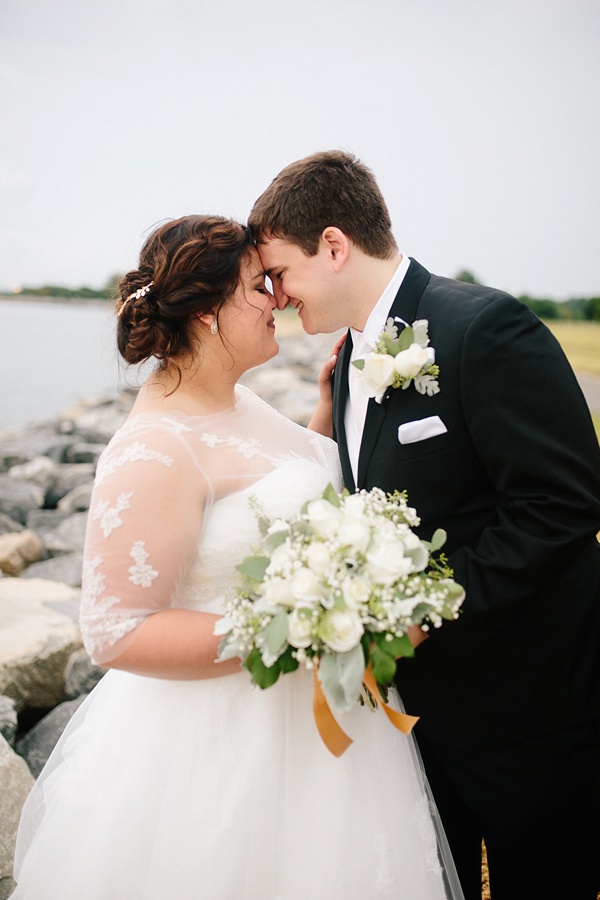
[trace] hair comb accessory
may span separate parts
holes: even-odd
[[[127,296],[123,302],[121,307],[118,312],[118,316],[120,316],[128,303],[128,302],[138,300],[145,296],[149,292],[154,284],[153,280],[143,287],[138,289],[134,292]]]

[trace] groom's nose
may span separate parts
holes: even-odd
[[[283,290],[280,284],[278,284],[274,279],[273,284],[273,293],[275,297],[276,301],[277,308],[281,310],[285,309],[289,302],[289,297]]]

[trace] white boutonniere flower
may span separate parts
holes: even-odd
[[[361,384],[364,391],[378,403],[382,402],[383,396],[388,387],[407,389],[412,382],[419,393],[431,396],[439,392],[440,388],[437,380],[439,368],[435,363],[435,350],[429,346],[428,327],[428,319],[416,320],[411,326],[407,326],[398,337],[398,329],[392,318],[388,318],[386,325],[379,338],[374,350],[362,358],[351,363],[362,372]]]

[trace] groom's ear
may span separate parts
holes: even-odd
[[[333,265],[334,271],[338,272],[342,269],[348,257],[349,249],[349,243],[348,239],[342,230],[335,226],[329,226],[322,231],[321,240],[322,245]]]

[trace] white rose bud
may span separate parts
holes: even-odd
[[[324,614],[319,630],[322,640],[335,652],[346,652],[357,646],[362,636],[364,629],[360,618],[356,612],[351,610],[344,611],[336,609],[331,609]]]
[[[293,561],[293,557],[291,553],[291,547],[288,540],[281,544],[272,552],[270,562],[266,569],[266,575],[279,574],[286,571],[291,565]]]
[[[381,584],[391,584],[399,578],[413,571],[413,562],[409,557],[405,557],[402,542],[396,539],[379,540],[367,554],[367,570],[374,582]]]
[[[364,521],[350,519],[344,522],[339,530],[337,539],[342,546],[348,545],[355,551],[364,553],[368,547],[371,537],[371,532],[368,523]]]
[[[271,604],[278,606],[294,606],[295,600],[291,588],[291,579],[269,578],[264,581],[261,591],[263,597]]]
[[[288,618],[288,643],[296,648],[307,648],[313,642],[312,627],[312,620],[309,614],[302,610],[297,609],[293,609]]]
[[[394,369],[401,377],[408,378],[414,378],[428,362],[428,355],[427,350],[414,342],[409,348],[397,354],[394,360]]]
[[[365,358],[365,363],[362,373],[361,385],[364,392],[370,397],[376,397],[384,393],[387,387],[392,384],[394,377],[394,359],[391,355],[385,354],[370,353]]]
[[[317,602],[321,599],[323,592],[319,579],[310,569],[303,567],[295,572],[291,580],[291,590],[295,600],[308,604]]]
[[[315,531],[320,535],[326,537],[336,533],[341,520],[341,514],[339,508],[334,506],[324,499],[319,499],[309,503],[307,507],[307,517],[310,524]]]
[[[317,575],[322,576],[328,572],[331,566],[331,556],[329,551],[325,544],[318,542],[310,544],[306,552],[306,558],[309,569]]]
[[[357,609],[359,605],[367,602],[371,593],[371,581],[365,573],[353,576],[349,575],[344,580],[342,587],[342,591],[345,603],[351,609]]]

